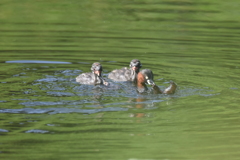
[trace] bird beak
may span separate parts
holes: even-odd
[[[146,77],[147,84],[151,85],[155,85],[156,84],[152,81],[154,80],[149,79],[146,75],[145,79]]]
[[[138,67],[134,66],[133,65],[132,70],[137,71],[138,69]]]
[[[93,72],[99,76],[101,75],[101,71],[95,71]]]

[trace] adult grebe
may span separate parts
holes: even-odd
[[[143,93],[147,91],[148,89],[146,85],[146,83],[150,85],[152,85],[153,91],[153,93],[158,94],[170,94],[174,93],[177,87],[177,86],[174,82],[170,82],[170,86],[163,91],[161,91],[159,87],[154,83],[153,79],[154,75],[153,77],[153,72],[149,69],[145,69],[141,70],[138,74],[137,77],[136,85],[137,83],[137,89],[139,93]]]
[[[93,85],[102,84],[106,85],[107,83],[102,77],[101,75],[102,71],[102,65],[98,62],[96,62],[92,64],[91,70],[92,72],[87,73],[83,73],[76,77],[76,82],[78,82],[82,84],[86,84]]]
[[[119,69],[113,70],[113,71],[109,73],[108,78],[113,80],[116,81],[131,81],[135,82],[136,80],[137,75],[139,71],[142,66],[141,62],[137,59],[133,59],[130,63],[130,68],[128,69],[127,67],[121,68],[123,69]]]

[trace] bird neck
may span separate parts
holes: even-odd
[[[137,81],[137,87],[139,92],[144,92],[148,90],[148,89],[145,83],[145,78],[143,74],[139,73],[138,72]]]
[[[97,74],[94,74],[94,84],[103,84],[103,80],[104,81],[102,77],[100,76],[102,75],[98,76]]]

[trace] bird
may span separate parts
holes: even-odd
[[[108,78],[113,80],[116,81],[128,81],[135,82],[136,80],[137,75],[139,71],[142,66],[141,61],[137,59],[133,59],[130,63],[130,68],[125,67],[121,69],[118,69],[114,70],[108,74]]]
[[[173,94],[175,91],[177,87],[176,83],[175,83],[172,81],[170,81],[170,86],[168,87],[163,91],[156,85],[153,79],[154,77],[153,72],[149,69],[144,69],[140,71],[137,76],[136,82],[137,90],[139,93],[143,93],[148,91],[148,88],[146,84],[148,84],[152,86],[153,93],[156,94]]]
[[[99,62],[94,62],[91,67],[91,71],[93,72],[83,73],[76,77],[76,82],[79,82],[81,84],[96,85],[100,84],[104,84],[104,85],[108,83],[103,79],[102,74],[103,67],[102,66]]]

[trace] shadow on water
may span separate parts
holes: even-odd
[[[0,109],[0,113],[13,113],[36,114],[43,114],[72,113],[76,113],[91,114],[101,112],[124,111],[131,109],[156,109],[160,103],[164,103],[171,104],[171,101],[183,97],[196,95],[203,96],[212,96],[216,94],[211,94],[213,91],[208,88],[199,88],[188,86],[178,86],[177,93],[170,95],[155,95],[151,93],[143,95],[138,94],[135,87],[132,83],[124,82],[114,82],[108,79],[107,78],[107,73],[104,74],[104,78],[110,82],[111,86],[95,85],[82,85],[76,82],[75,81],[75,77],[84,71],[79,70],[63,70],[59,71],[56,71],[51,74],[45,75],[42,78],[33,80],[31,85],[38,88],[41,92],[37,91],[32,88],[23,89],[23,93],[30,98],[20,100],[19,105],[24,106],[23,108],[13,109]],[[18,61],[6,61],[6,63],[17,63],[62,64],[71,64],[70,62],[48,61],[42,61],[20,60]],[[21,76],[24,73],[20,73],[15,75],[16,78]],[[40,99],[51,99],[48,101]],[[160,88],[164,88],[164,86],[160,86]]]

